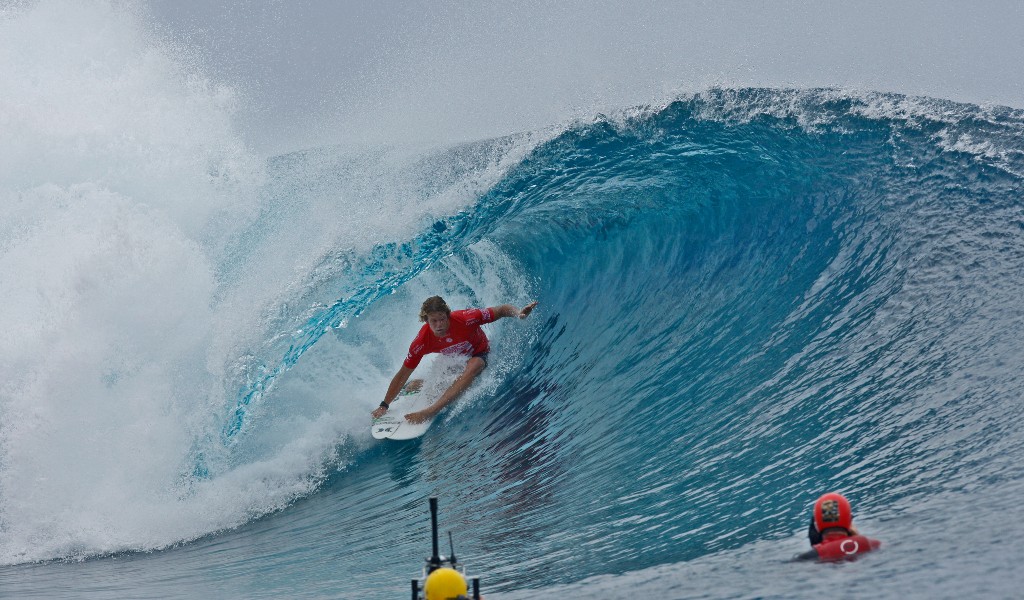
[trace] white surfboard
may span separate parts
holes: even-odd
[[[433,403],[433,399],[420,388],[413,390],[403,390],[400,394],[391,404],[387,413],[380,417],[374,419],[371,428],[372,437],[379,439],[406,440],[413,439],[421,436],[428,430],[435,417],[414,425],[405,418],[405,414],[425,409]]]

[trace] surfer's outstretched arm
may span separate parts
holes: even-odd
[[[496,318],[515,317],[522,319],[526,318],[538,304],[538,301],[533,301],[525,306],[521,309],[514,305],[510,304],[505,304],[491,308],[495,312]]]
[[[380,417],[387,412],[387,407],[383,405],[389,405],[398,395],[410,377],[414,370],[403,365],[395,375],[392,380],[386,393],[382,405],[377,408],[371,413],[374,418]]]

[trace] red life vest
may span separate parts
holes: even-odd
[[[812,546],[818,555],[819,560],[828,561],[833,561],[847,559],[866,552],[877,549],[881,546],[881,542],[861,535],[847,536],[842,534],[827,536],[822,543]]]

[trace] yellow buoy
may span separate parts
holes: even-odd
[[[445,567],[434,570],[427,578],[424,586],[425,600],[454,600],[467,597],[467,583],[459,571]]]

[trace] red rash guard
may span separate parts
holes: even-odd
[[[424,324],[411,345],[407,356],[403,363],[408,369],[415,369],[424,355],[431,353],[441,353],[447,355],[463,354],[472,356],[489,351],[488,339],[480,327],[483,323],[489,323],[495,321],[495,311],[491,308],[451,311],[449,318],[449,327],[446,337],[436,337],[428,325]]]

